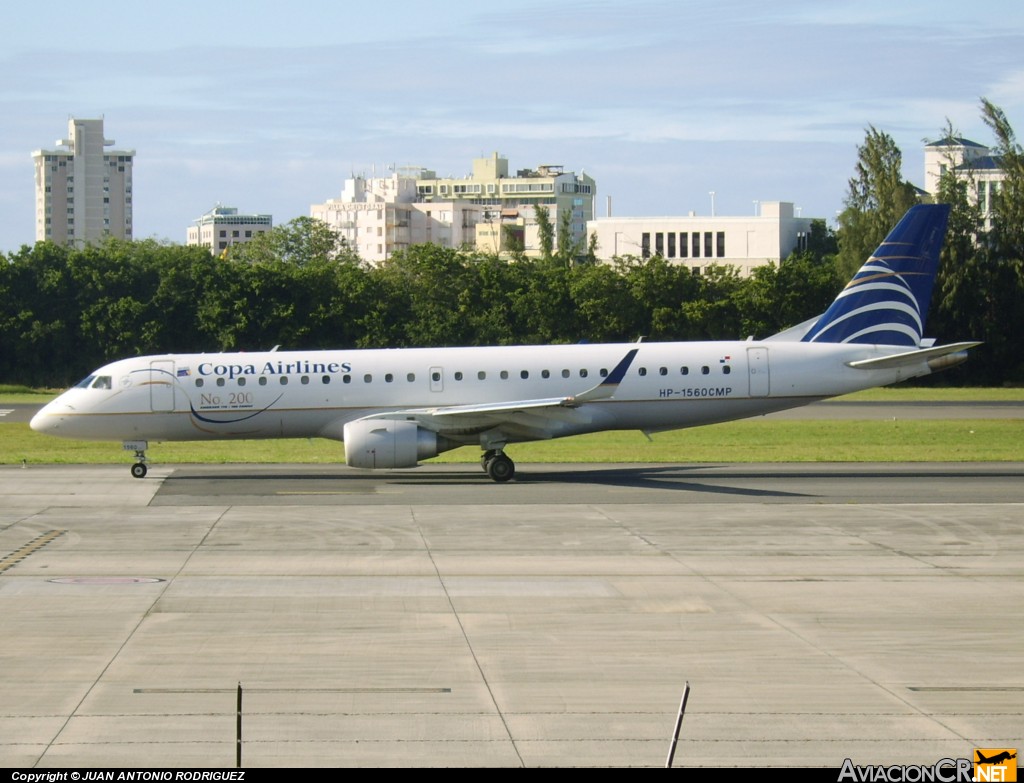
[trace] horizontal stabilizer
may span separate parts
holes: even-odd
[[[857,369],[888,369],[916,365],[924,361],[931,363],[935,360],[948,356],[952,358],[954,354],[963,353],[961,360],[966,359],[966,351],[981,344],[980,342],[964,342],[924,349],[905,352],[888,356],[849,362],[848,366]],[[940,366],[951,366],[951,364],[944,364]]]

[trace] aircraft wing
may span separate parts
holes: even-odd
[[[426,429],[454,437],[471,434],[499,427],[507,434],[533,438],[549,438],[558,432],[560,422],[566,424],[589,420],[589,413],[579,410],[586,403],[612,397],[639,349],[630,350],[609,374],[598,384],[576,395],[558,397],[398,410],[366,416],[366,420],[400,420],[415,421]]]

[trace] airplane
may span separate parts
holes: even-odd
[[[975,763],[980,764],[988,764],[997,765],[1002,762],[1015,759],[1018,755],[1005,750],[997,754],[990,758],[985,757],[980,750],[975,749],[975,753],[977,757]]]
[[[761,415],[868,388],[887,385],[959,364],[977,341],[937,346],[922,336],[949,212],[948,205],[919,205],[910,209],[823,315],[762,340],[482,347],[176,354],[123,359],[101,367],[40,410],[30,423],[34,431],[72,438],[123,441],[124,449],[136,452],[131,475],[145,478],[149,441],[324,437],[345,442],[345,463],[363,469],[407,468],[459,446],[478,445],[483,469],[495,483],[512,480],[516,467],[505,451],[510,444],[609,430],[635,429],[651,433]]]

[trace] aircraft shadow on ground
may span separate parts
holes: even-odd
[[[721,486],[718,481],[741,481],[752,477],[748,474],[717,474],[713,477],[698,477],[687,474],[710,466],[642,466],[554,470],[520,468],[514,480],[507,485],[495,484],[480,470],[467,465],[465,470],[440,472],[421,468],[415,471],[367,473],[355,472],[338,466],[337,472],[306,472],[298,465],[294,472],[283,472],[279,469],[263,472],[256,470],[244,473],[224,472],[203,473],[198,469],[179,470],[164,480],[164,490],[176,494],[199,494],[201,486],[222,482],[251,484],[231,491],[231,495],[246,493],[257,495],[275,494],[278,490],[274,485],[287,483],[291,492],[305,483],[323,490],[326,482],[335,483],[341,492],[357,483],[361,487],[368,484],[387,486],[461,488],[479,486],[489,490],[496,490],[502,487],[541,487],[593,485],[675,492],[690,492],[732,495],[748,497],[797,498],[814,497],[808,493],[734,486]],[[753,478],[778,477],[767,473]]]

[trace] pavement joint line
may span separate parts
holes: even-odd
[[[227,508],[220,512],[199,541],[182,561],[176,573],[165,581],[159,592],[154,598],[148,609],[140,617],[136,624],[129,630],[124,639],[101,669],[57,730],[45,746],[33,766],[38,765],[54,746],[63,745],[60,738],[86,701],[114,663],[150,616],[153,609],[177,578],[184,570],[193,556],[200,550],[213,531],[231,508]]]
[[[247,694],[261,693],[408,693],[430,694],[435,693],[451,693],[452,689],[448,687],[359,687],[337,688],[284,688],[249,686],[243,686],[243,692]],[[237,688],[134,688],[132,692],[136,694],[163,694],[236,693]]]
[[[36,537],[23,546],[1,559],[0,560],[0,573],[4,572],[21,562],[29,556],[57,538],[66,533],[66,530],[51,530]]]
[[[419,534],[428,557],[444,593],[447,601],[467,647],[497,714],[501,721],[513,750],[518,758],[521,767],[526,767],[526,763],[522,756],[503,712],[474,648],[460,616],[453,602],[446,583],[436,562],[431,549],[416,515],[416,508],[410,507],[410,514]]]

